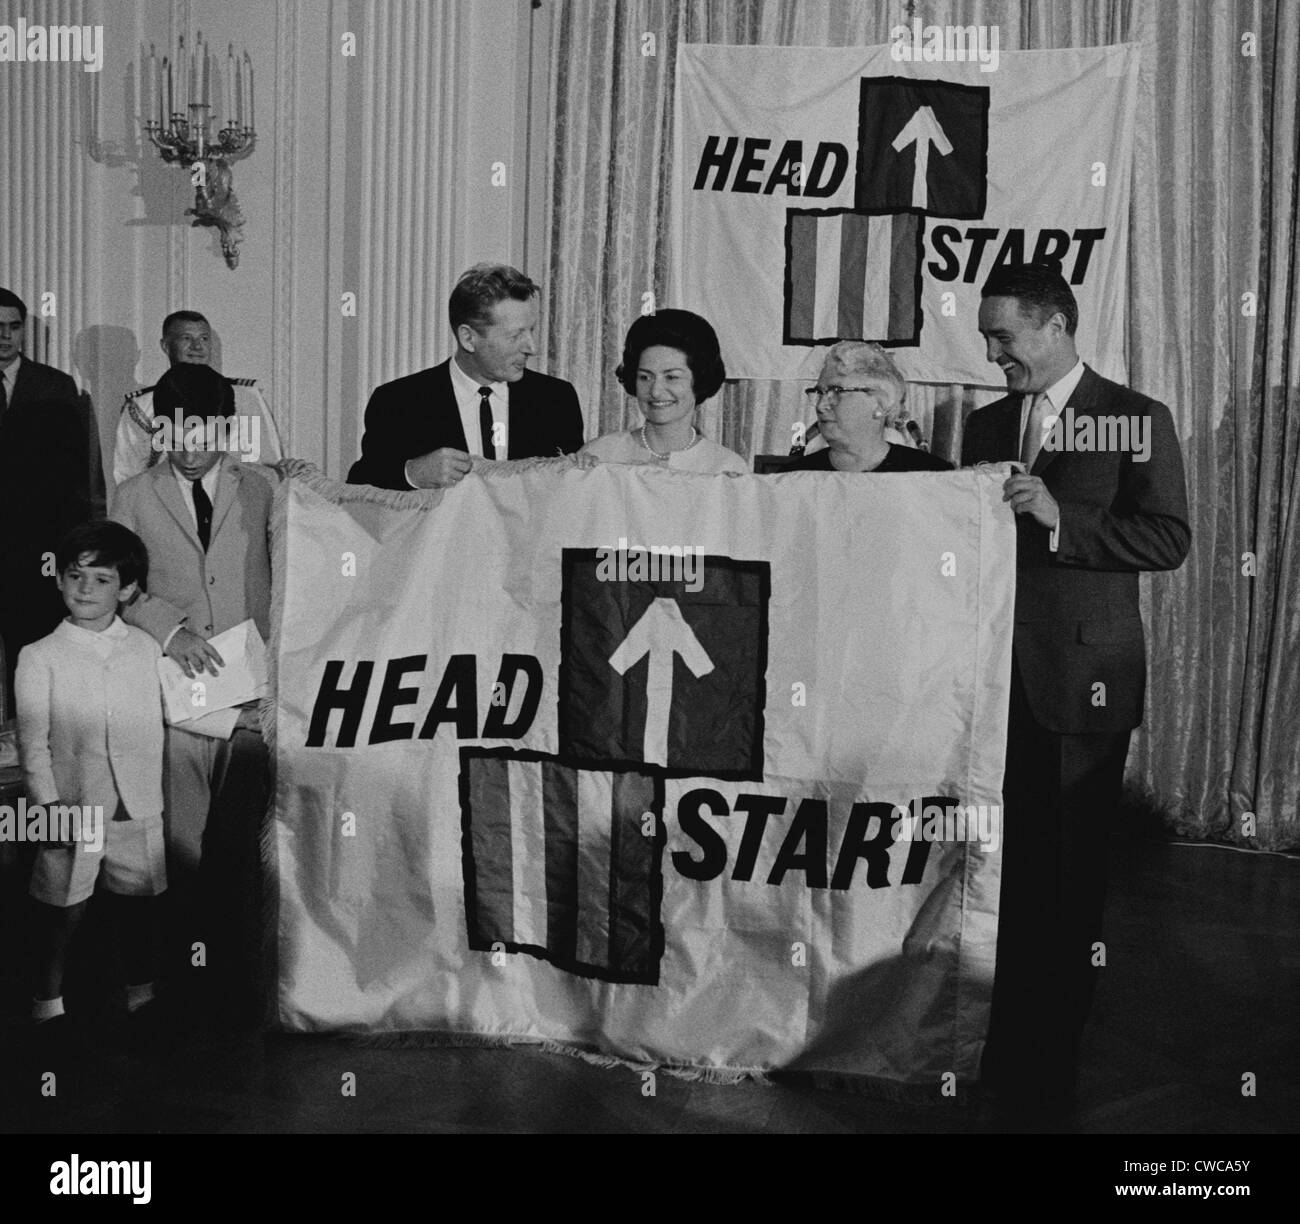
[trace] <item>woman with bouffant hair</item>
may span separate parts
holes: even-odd
[[[715,329],[702,317],[684,310],[665,309],[637,319],[629,329],[616,376],[626,391],[636,398],[644,419],[640,427],[598,437],[586,445],[582,453],[605,462],[648,464],[701,473],[748,472],[750,467],[740,455],[704,437],[695,423],[696,407],[718,391],[726,377]]]

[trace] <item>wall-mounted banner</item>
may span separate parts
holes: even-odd
[[[700,312],[716,326],[730,376],[759,379],[816,378],[826,346],[840,339],[869,339],[889,346],[907,378],[917,381],[1003,386],[977,331],[979,289],[995,266],[1032,259],[1055,262],[1074,289],[1080,308],[1080,332],[1091,364],[1105,375],[1126,382],[1127,240],[1139,50],[1136,45],[1064,50],[1006,51],[984,61],[901,57],[898,44],[861,48],[682,45],[677,56],[668,303]]]
[[[275,522],[276,842],[279,878],[280,1021],[289,1029],[419,1030],[560,1043],[630,1059],[712,1071],[799,1068],[926,1085],[976,1075],[991,988],[1000,864],[1000,810],[1014,590],[1015,530],[996,474],[706,476],[611,464],[580,472],[568,460],[539,460],[476,471],[445,493],[390,493],[304,476],[281,484]]]

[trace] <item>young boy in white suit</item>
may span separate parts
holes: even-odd
[[[112,898],[120,929],[128,1011],[137,1011],[153,999],[155,898],[166,889],[162,812],[163,712],[156,662],[161,651],[153,638],[119,619],[119,604],[133,597],[147,574],[148,556],[140,538],[120,524],[97,520],[73,528],[56,551],[58,585],[69,616],[48,635],[23,649],[18,659],[15,688],[20,752],[28,805],[44,806],[75,805],[79,820],[51,821],[34,863],[30,889],[37,915],[34,948],[37,965],[32,1017],[39,1025],[64,1016],[62,987],[68,949],[98,881]],[[71,833],[72,840],[56,845],[53,839]]]

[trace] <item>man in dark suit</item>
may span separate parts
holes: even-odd
[[[0,289],[0,635],[3,639],[8,713],[12,713],[14,673],[20,648],[49,634],[66,614],[55,579],[53,557],[62,535],[91,515],[88,440],[74,380],[64,372],[21,356],[27,310],[22,300],[8,289]]]
[[[565,381],[526,369],[526,362],[535,351],[538,286],[517,270],[503,265],[478,264],[460,277],[450,297],[449,314],[458,349],[449,361],[375,388],[367,407],[361,457],[350,469],[348,482],[393,489],[446,488],[459,482],[469,472],[473,457],[517,459],[576,452],[583,444],[583,424],[576,390]]]
[[[1078,315],[1072,291],[1057,270],[1034,264],[1001,268],[983,286],[979,322],[989,358],[1005,371],[1009,395],[971,414],[964,429],[963,462],[1019,460],[1026,469],[1007,478],[1003,493],[1017,517],[1017,581],[1004,804],[1003,873],[992,1014],[981,1074],[1009,1115],[1047,1117],[1069,1108],[1082,1029],[1090,1006],[1098,958],[1110,819],[1119,801],[1131,730],[1142,721],[1146,655],[1137,589],[1140,571],[1177,569],[1187,553],[1190,537],[1182,460],[1170,413],[1164,405],[1101,377],[1078,359],[1074,337]]]

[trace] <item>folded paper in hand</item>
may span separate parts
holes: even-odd
[[[208,640],[225,662],[216,676],[204,671],[192,678],[186,677],[179,665],[168,657],[159,658],[157,665],[162,689],[166,719],[169,724],[183,726],[187,723],[219,711],[238,706],[263,696],[267,688],[265,645],[253,621],[249,619]]]

